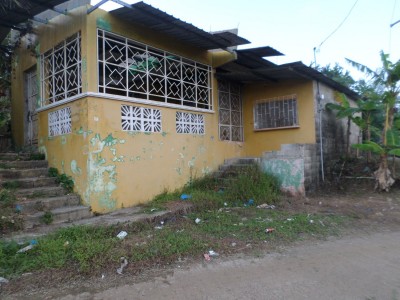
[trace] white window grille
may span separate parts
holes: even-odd
[[[241,86],[237,83],[225,81],[219,81],[218,84],[219,117],[219,136],[220,140],[237,141],[243,141],[243,132],[242,109]]]
[[[81,68],[81,51],[80,47],[81,39],[79,32],[65,40],[53,48],[41,55],[41,91],[42,101],[41,106],[45,106],[50,104],[82,93]]]
[[[70,107],[67,107],[60,109],[49,113],[48,116],[49,136],[55,136],[67,134],[71,133],[72,129],[71,114],[71,109]]]
[[[121,120],[122,130],[127,131],[155,132],[161,132],[162,129],[161,124],[161,111],[157,109],[146,108],[128,105],[121,105]]]
[[[202,114],[198,114],[182,112],[176,112],[176,132],[178,133],[195,134],[204,134],[205,132],[204,116]]]
[[[99,93],[118,95],[184,106],[212,110],[211,93],[211,67],[134,41],[102,30],[98,29],[98,55],[99,77]]]
[[[290,95],[269,99],[256,101],[254,108],[254,125],[255,129],[272,129],[276,128],[297,127],[299,125],[298,121],[297,102],[296,95]]]

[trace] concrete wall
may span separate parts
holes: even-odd
[[[261,166],[264,171],[277,176],[281,181],[283,191],[293,196],[304,196],[306,191],[307,190],[314,189],[319,183],[319,171],[320,165],[317,144],[287,144],[282,146],[280,151],[272,151],[264,153],[261,159]]]
[[[243,99],[244,103],[243,107],[244,133],[244,148],[246,156],[260,156],[266,151],[280,150],[281,145],[295,143],[315,143],[315,136],[314,107],[313,88],[312,81],[300,80],[290,80],[278,83],[262,84],[247,84],[244,88]],[[289,95],[296,94],[298,111],[299,124],[299,128],[271,129],[254,131],[254,106],[256,101],[271,98]]]
[[[323,84],[320,84],[320,94],[325,96],[321,100],[320,106],[322,109],[322,134],[324,161],[328,162],[332,160],[335,160],[346,154],[347,146],[346,136],[347,128],[347,118],[343,119],[336,119],[336,111],[330,111],[325,109],[326,103],[339,103],[339,97],[337,92]],[[360,129],[353,123],[350,124],[350,145],[360,142],[361,134]],[[319,126],[320,126],[319,120],[318,105],[316,105],[314,112],[315,116],[316,140],[318,144],[320,140]],[[317,84],[314,82],[314,89],[315,99],[317,96]],[[351,106],[356,106],[355,102],[351,99],[349,99]]]

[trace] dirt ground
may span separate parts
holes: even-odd
[[[109,272],[104,277],[86,278],[69,272],[49,271],[25,275],[17,281],[10,282],[1,292],[6,299],[135,299],[164,297],[168,299],[248,299],[313,299],[306,297],[319,282],[317,270],[315,278],[310,275],[306,262],[311,262],[313,258],[318,258],[311,265],[328,279],[331,272],[340,277],[341,272],[348,274],[351,278],[363,272],[368,275],[369,270],[380,268],[385,277],[378,280],[391,283],[378,294],[373,293],[375,288],[359,294],[363,297],[338,297],[342,299],[393,299],[385,296],[392,292],[392,282],[389,275],[393,275],[397,285],[394,290],[400,292],[400,277],[399,266],[391,271],[389,261],[399,263],[393,256],[400,252],[400,185],[394,186],[389,193],[375,193],[373,180],[353,180],[334,185],[328,185],[302,199],[285,198],[280,209],[296,212],[320,213],[350,216],[352,221],[346,227],[341,237],[335,237],[323,243],[315,240],[309,240],[291,245],[284,245],[268,249],[253,249],[243,254],[236,254],[230,257],[214,259],[211,267],[200,258],[191,258],[185,261],[181,261],[171,266],[152,268],[134,276],[122,276]],[[260,294],[252,294],[253,281],[257,282],[254,272],[261,278],[268,278],[269,282],[287,282],[288,285],[270,286],[275,291],[272,297],[261,297],[266,290],[258,288]],[[335,260],[343,256],[345,266],[363,256],[360,262],[366,266],[356,266],[351,270],[331,267],[325,268],[324,263],[335,265]],[[273,273],[279,269],[279,263],[286,257],[290,258],[281,271],[287,277],[275,280],[265,273]],[[314,299],[336,299],[334,280],[326,297],[316,294]],[[175,291],[186,288],[193,289],[193,294],[164,293],[170,286]],[[268,263],[271,259],[276,260],[276,264],[268,268],[260,267],[257,272],[251,266]],[[213,285],[216,276],[224,276],[231,279],[230,284],[220,281],[220,285]],[[383,258],[379,258],[382,249],[373,245],[387,244],[384,248],[391,251]],[[244,270],[236,276],[228,277],[232,272],[232,266]],[[224,287],[225,292],[220,298],[216,292],[220,289],[222,284],[229,284]],[[327,251],[327,249],[337,249],[333,253],[323,256],[321,251]],[[214,286],[213,292],[203,294],[209,285]],[[288,294],[283,293],[290,285],[295,288]],[[378,266],[366,263],[369,258],[377,262]],[[193,280],[187,282],[182,279],[194,275]],[[305,263],[294,262],[294,257],[298,257]],[[354,291],[361,291],[364,285],[360,284]],[[257,283],[263,286],[269,285],[262,280]],[[344,250],[347,244],[356,246]],[[311,276],[307,282],[303,280],[305,276]],[[186,282],[187,286],[179,285],[181,281]],[[213,268],[212,274],[207,272],[208,268]],[[161,290],[156,289],[155,285],[165,288]],[[242,285],[242,292],[236,289]],[[295,298],[297,288],[300,294]],[[203,277],[197,278],[199,271]],[[378,295],[384,298],[373,298]],[[388,274],[382,266],[386,266]],[[376,279],[375,275],[368,279]],[[286,273],[292,268],[293,272]],[[329,259],[330,255],[335,259]]]

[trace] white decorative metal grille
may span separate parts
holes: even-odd
[[[211,67],[181,57],[102,30],[98,29],[98,52],[99,74],[99,93],[112,94],[160,102],[212,110],[211,91]]]
[[[49,113],[48,116],[49,136],[55,136],[67,134],[71,133],[72,129],[71,114],[71,109],[70,107],[66,107]]]
[[[290,95],[264,100],[260,100],[256,101],[254,108],[254,123],[255,129],[268,129],[290,127],[294,127],[299,125],[298,121],[297,102],[296,95]]]
[[[204,116],[202,114],[198,114],[182,112],[176,112],[176,132],[178,133],[195,134],[204,134],[205,132]]]
[[[218,84],[219,117],[219,136],[220,140],[239,141],[243,141],[243,133],[242,110],[241,88],[239,84],[227,81],[219,81]]]
[[[81,53],[80,44],[81,42],[80,33],[78,33],[65,40],[53,48],[41,55],[41,94],[42,98],[41,107],[82,93],[81,68]]]
[[[161,132],[161,111],[156,109],[146,108],[134,106],[126,105],[121,105],[121,123],[123,131],[130,131],[153,132]]]

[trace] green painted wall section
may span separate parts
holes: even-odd
[[[275,175],[279,179],[281,183],[281,189],[286,192],[294,196],[300,196],[305,195],[304,178],[304,160],[301,158],[296,158],[292,159],[288,158],[278,158],[274,159],[262,159],[262,168],[264,172]]]

